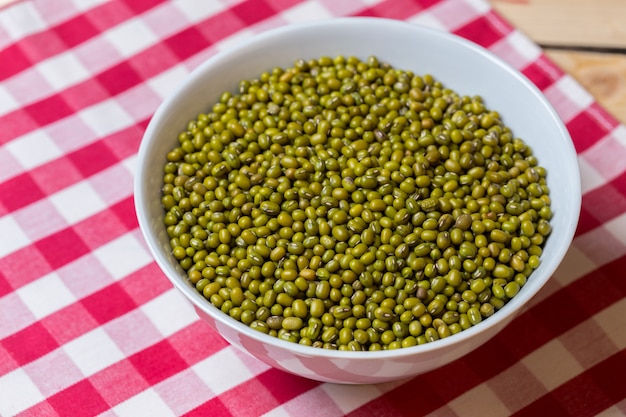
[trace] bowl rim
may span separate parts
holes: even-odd
[[[142,139],[138,153],[136,173],[134,183],[135,207],[140,229],[151,253],[161,270],[175,288],[182,292],[188,301],[218,322],[261,343],[305,357],[316,357],[334,359],[368,360],[411,357],[419,353],[432,352],[459,345],[490,328],[502,326],[526,308],[527,304],[547,283],[563,259],[572,242],[580,213],[582,197],[577,157],[570,135],[559,116],[543,94],[526,76],[484,47],[452,33],[411,22],[378,17],[334,17],[298,23],[292,23],[270,29],[242,41],[209,57],[191,72],[162,102],[151,119]],[[416,35],[434,37],[447,42],[452,42],[480,56],[509,74],[533,94],[537,104],[542,105],[565,140],[565,156],[574,163],[578,178],[572,178],[572,223],[566,230],[566,234],[559,237],[566,243],[559,246],[560,250],[552,256],[557,260],[543,272],[545,276],[534,278],[541,281],[535,288],[522,291],[492,316],[478,324],[446,338],[421,345],[392,350],[370,351],[345,351],[316,348],[282,340],[257,331],[227,315],[207,301],[200,293],[183,280],[179,270],[168,262],[159,245],[157,236],[153,235],[145,206],[144,171],[147,153],[157,129],[157,121],[163,118],[174,106],[177,97],[182,94],[187,86],[220,61],[271,39],[289,35],[293,31],[320,29],[338,25],[346,27],[352,25],[390,25]]]

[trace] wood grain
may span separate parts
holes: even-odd
[[[599,103],[621,122],[626,124],[626,23],[626,1],[620,0],[491,0],[494,9],[516,27],[544,48],[549,58],[575,79],[593,95]],[[599,51],[588,53],[589,49]]]

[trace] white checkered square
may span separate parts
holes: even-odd
[[[40,72],[31,67],[16,74],[12,77],[2,82],[7,91],[14,97],[19,99],[21,106],[29,104],[54,94],[55,92],[47,81]]]
[[[9,93],[3,85],[0,85],[0,115],[6,114],[20,108],[20,105],[17,100],[14,99],[13,95]]]
[[[54,89],[59,91],[85,80],[91,75],[89,72],[76,57],[72,52],[67,52],[53,56],[39,63],[35,67]]]
[[[27,134],[8,143],[5,147],[21,165],[26,170],[33,168],[55,159],[61,156],[62,152],[56,145],[52,139],[46,134],[44,130],[36,130]]]
[[[164,71],[148,80],[147,83],[156,93],[163,100],[168,97],[169,97],[188,75],[189,72],[184,65],[176,65]]]
[[[118,280],[125,277],[153,261],[151,257],[144,247],[133,234],[128,233],[96,249],[93,253],[95,256],[114,279]]]
[[[148,86],[144,84],[139,84],[118,95],[117,101],[134,120],[140,120],[149,119],[153,114],[161,102],[161,98]]]
[[[130,57],[154,44],[158,42],[158,38],[149,27],[139,19],[129,19],[107,31],[104,35],[120,53],[124,57]]]
[[[106,205],[88,182],[83,181],[66,188],[50,196],[50,200],[57,210],[66,220],[70,224],[75,224],[105,209]]]
[[[32,324],[36,320],[33,314],[18,295],[14,292],[0,298],[0,339],[7,337],[16,332]],[[10,319],[5,319],[10,317]]]
[[[602,175],[596,170],[594,166],[587,162],[586,158],[583,156],[578,158],[579,168],[581,180],[581,192],[584,194],[606,184],[606,181]]]
[[[620,125],[616,128],[612,130],[609,126],[610,133],[587,149],[581,155],[579,159],[585,160],[590,165],[607,181],[613,180],[624,172],[624,165],[623,163],[626,159],[626,127]],[[587,179],[583,176],[582,181]]]
[[[133,417],[140,416],[163,417],[175,417],[174,413],[161,398],[154,389],[150,388],[111,408],[118,417]]]
[[[63,283],[56,273],[52,272],[18,289],[17,293],[25,304],[38,320],[76,301],[76,299]]]
[[[72,293],[77,298],[83,298],[115,282],[110,275],[106,268],[100,264],[93,254],[88,254],[73,261],[58,269],[56,272],[65,285]],[[85,271],[89,271],[89,279],[85,279]]]
[[[8,150],[6,145],[5,147],[0,147],[0,183],[23,172],[23,167]]]
[[[61,349],[56,349],[51,352],[25,365],[24,369],[30,378],[44,396],[49,397],[70,386],[83,379],[84,377],[80,370],[76,366],[70,357]]]
[[[110,321],[103,325],[107,333],[127,358],[136,353],[162,341],[163,337],[150,320],[140,309],[135,309],[117,318]]]
[[[232,388],[250,379],[254,376],[241,360],[233,347],[227,347],[198,363],[192,366],[192,368],[202,381],[217,395],[227,391]],[[228,367],[223,365],[228,363]]]
[[[189,25],[189,20],[176,6],[176,2],[165,2],[152,9],[144,15],[143,20],[144,22],[159,38],[164,39],[174,34],[186,29]],[[197,3],[198,6],[203,6],[205,2]]]
[[[532,352],[522,359],[522,362],[548,390],[552,390],[563,383],[581,373],[583,369],[579,363],[562,344],[558,339],[553,339]]]
[[[587,91],[570,76],[564,76],[544,90],[544,94],[551,103],[562,120],[566,123],[582,111],[593,103],[594,99]]]
[[[187,302],[178,290],[172,289],[146,303],[140,307],[141,311],[148,317],[159,331],[163,337],[168,337],[198,320],[198,318],[189,302]]]
[[[595,269],[597,266],[592,260],[588,258],[584,250],[578,247],[575,239],[574,242],[570,247],[563,260],[553,275],[553,279],[564,287],[572,283]]]
[[[8,215],[0,218],[0,236],[11,236],[11,239],[4,238],[0,240],[0,258],[6,255],[24,247],[31,243],[26,234],[12,216]]]
[[[73,50],[74,54],[89,71],[93,74],[101,72],[107,69],[122,60],[122,58],[116,48],[108,41],[103,37],[96,37],[88,40],[81,44],[76,46]]]
[[[110,206],[132,195],[133,191],[133,181],[132,170],[128,168],[129,161],[134,161],[138,156],[134,155],[119,163],[113,165],[90,178],[90,184],[103,201]]]
[[[320,2],[302,2],[287,10],[280,14],[288,22],[301,22],[334,17]]]
[[[107,0],[72,0],[77,10],[82,11],[86,11],[107,2]]]
[[[155,391],[159,396],[177,416],[181,416],[193,409],[212,399],[214,395],[191,369],[187,369],[169,378],[168,378],[154,386]]]
[[[449,402],[448,406],[460,416],[507,416],[512,413],[498,397],[487,385],[483,383],[467,391]]]
[[[494,53],[511,65],[516,68],[521,69],[533,62],[540,56],[542,52],[540,48],[519,31],[514,31],[507,36],[504,37],[489,48]]]
[[[45,399],[38,388],[28,376],[23,369],[17,369],[0,377],[0,415],[5,416],[13,416]]]
[[[445,24],[444,24],[432,14],[428,12],[424,12],[407,19],[407,22],[413,23],[419,25],[421,25],[433,29],[444,31],[446,30]]]
[[[102,328],[97,328],[67,343],[61,347],[73,361],[85,376],[90,376],[100,371],[125,358],[125,356]]]
[[[332,399],[336,406],[340,408],[343,414],[348,414],[367,403],[373,399],[377,398],[383,394],[377,385],[352,385],[330,384],[322,384],[321,389],[325,391],[328,396]]]
[[[60,214],[49,199],[42,199],[31,204],[19,210],[13,214],[15,219],[28,236],[31,241],[36,241],[59,231],[67,227],[68,223],[64,217]]]
[[[436,18],[447,30],[452,30],[462,26],[476,18],[480,14],[470,4],[463,2],[444,1],[433,6],[428,12],[430,14]]]
[[[84,122],[100,137],[102,137],[127,127],[134,122],[126,112],[114,100],[108,100],[85,109],[78,114]]]
[[[626,299],[622,298],[621,300],[608,307],[597,314],[593,318],[615,345],[620,350],[626,349],[626,332],[624,329],[624,317],[626,317]]]
[[[180,10],[189,22],[196,23],[201,21],[224,10],[224,5],[219,1],[207,1],[199,2],[195,0],[179,0],[174,3],[175,7]]]
[[[31,2],[20,2],[3,11],[0,15],[0,25],[12,39],[17,40],[37,32],[45,30],[47,26],[44,20]]]
[[[626,252],[626,212],[604,223],[602,227],[603,227],[619,241],[622,243],[622,252]]]

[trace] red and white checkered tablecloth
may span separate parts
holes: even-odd
[[[0,10],[0,416],[308,416],[557,416],[626,415],[626,129],[597,104],[589,94],[553,64],[534,43],[494,12],[485,0],[176,0],[25,0]],[[259,32],[293,22],[347,15],[385,16],[450,31],[484,45],[523,72],[544,92],[568,127],[579,155],[583,188],[582,214],[574,243],[561,267],[531,307],[488,344],[454,363],[408,381],[368,386],[344,386],[310,381],[275,370],[232,347],[200,321],[155,265],[142,239],[134,212],[132,183],[136,154],[144,129],[157,106],[190,71],[209,56]]]

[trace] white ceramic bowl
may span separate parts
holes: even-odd
[[[516,71],[484,49],[453,35],[398,21],[370,18],[342,18],[288,26],[266,32],[210,58],[194,71],[160,107],[150,122],[140,147],[135,184],[136,209],[140,226],[149,247],[163,272],[194,307],[199,316],[231,343],[274,367],[311,379],[341,383],[376,383],[409,377],[437,368],[466,354],[490,339],[516,316],[545,284],[562,260],[571,242],[577,224],[581,200],[580,182],[576,154],[568,133],[552,108],[536,87]],[[206,112],[224,90],[236,91],[238,81],[257,77],[261,72],[277,66],[291,66],[296,59],[340,55],[364,58],[373,55],[399,69],[411,70],[418,74],[431,73],[446,86],[463,95],[481,95],[489,108],[499,111],[505,123],[531,146],[541,165],[547,168],[554,215],[552,222],[553,231],[545,246],[541,265],[533,274],[517,296],[493,316],[477,325],[450,337],[424,345],[390,351],[368,352],[329,351],[286,342],[251,329],[215,308],[191,285],[171,254],[164,226],[160,197],[164,159],[166,154],[177,142],[177,135],[197,113]]]

